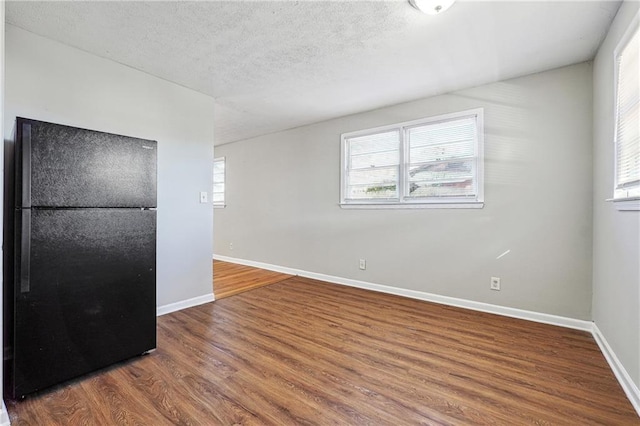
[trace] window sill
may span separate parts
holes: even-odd
[[[213,207],[215,209],[221,209],[226,207],[226,204],[220,205],[222,204],[214,204]]]
[[[480,209],[484,207],[484,202],[459,202],[455,203],[387,203],[383,204],[379,203],[341,203],[339,204],[342,209]]]
[[[605,201],[613,201],[615,208],[619,211],[640,211],[640,197],[636,197],[632,198],[627,198],[609,199]]]

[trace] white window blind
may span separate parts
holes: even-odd
[[[347,183],[346,199],[351,200],[386,199],[398,199],[398,182],[400,153],[399,134],[397,130],[390,131],[357,137],[347,138],[346,143],[348,152]]]
[[[477,139],[476,122],[475,117],[470,117],[413,127],[407,130],[408,146],[408,183],[405,195],[412,198],[429,197],[476,197],[476,165],[477,155],[476,151]]]
[[[450,207],[482,207],[483,197],[482,119],[483,113],[481,109],[477,109],[388,126],[355,132],[342,135],[343,158],[341,180],[341,206],[406,207],[432,207],[441,204]]]
[[[222,158],[214,159],[213,166],[213,206],[225,206],[225,159],[223,156]]]
[[[640,34],[637,27],[628,38],[623,39],[622,49],[617,52],[616,57],[617,74],[616,97],[616,118],[615,141],[616,152],[615,159],[615,178],[614,199],[640,197],[640,111],[639,107],[640,101],[640,61],[639,57],[640,47]]]

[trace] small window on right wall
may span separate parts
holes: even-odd
[[[622,39],[615,52],[615,76],[616,80],[615,91],[615,159],[614,192],[613,200],[619,210],[640,210],[640,76],[640,33],[638,27],[638,20],[636,17]]]

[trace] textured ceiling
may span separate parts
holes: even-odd
[[[487,2],[458,0],[447,12],[437,16],[424,15],[411,7],[406,0],[391,1],[305,1],[119,2],[78,1],[68,2],[6,2],[6,22],[33,32],[180,84],[216,98],[218,105],[215,115],[216,145],[424,97],[592,59],[619,6],[617,1],[579,1]]]

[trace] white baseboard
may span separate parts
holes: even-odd
[[[214,254],[213,259],[249,266],[310,278],[333,283],[391,294],[452,306],[510,317],[592,332],[592,322],[565,317],[508,307],[429,293],[377,284],[302,270],[259,262]]]
[[[161,316],[169,313],[188,308],[211,302],[215,300],[213,292],[205,295],[196,297],[181,301],[157,307],[157,316]]]
[[[4,401],[2,401],[2,405],[0,413],[0,426],[10,426],[10,419]]]
[[[281,266],[260,262],[237,258],[214,254],[213,259],[242,265],[255,267],[259,268],[273,271],[293,275],[297,275],[304,276],[305,271],[292,268],[288,267]]]
[[[595,323],[594,322],[592,333],[600,349],[615,375],[628,398],[640,417],[640,390],[634,382],[620,361]]]

